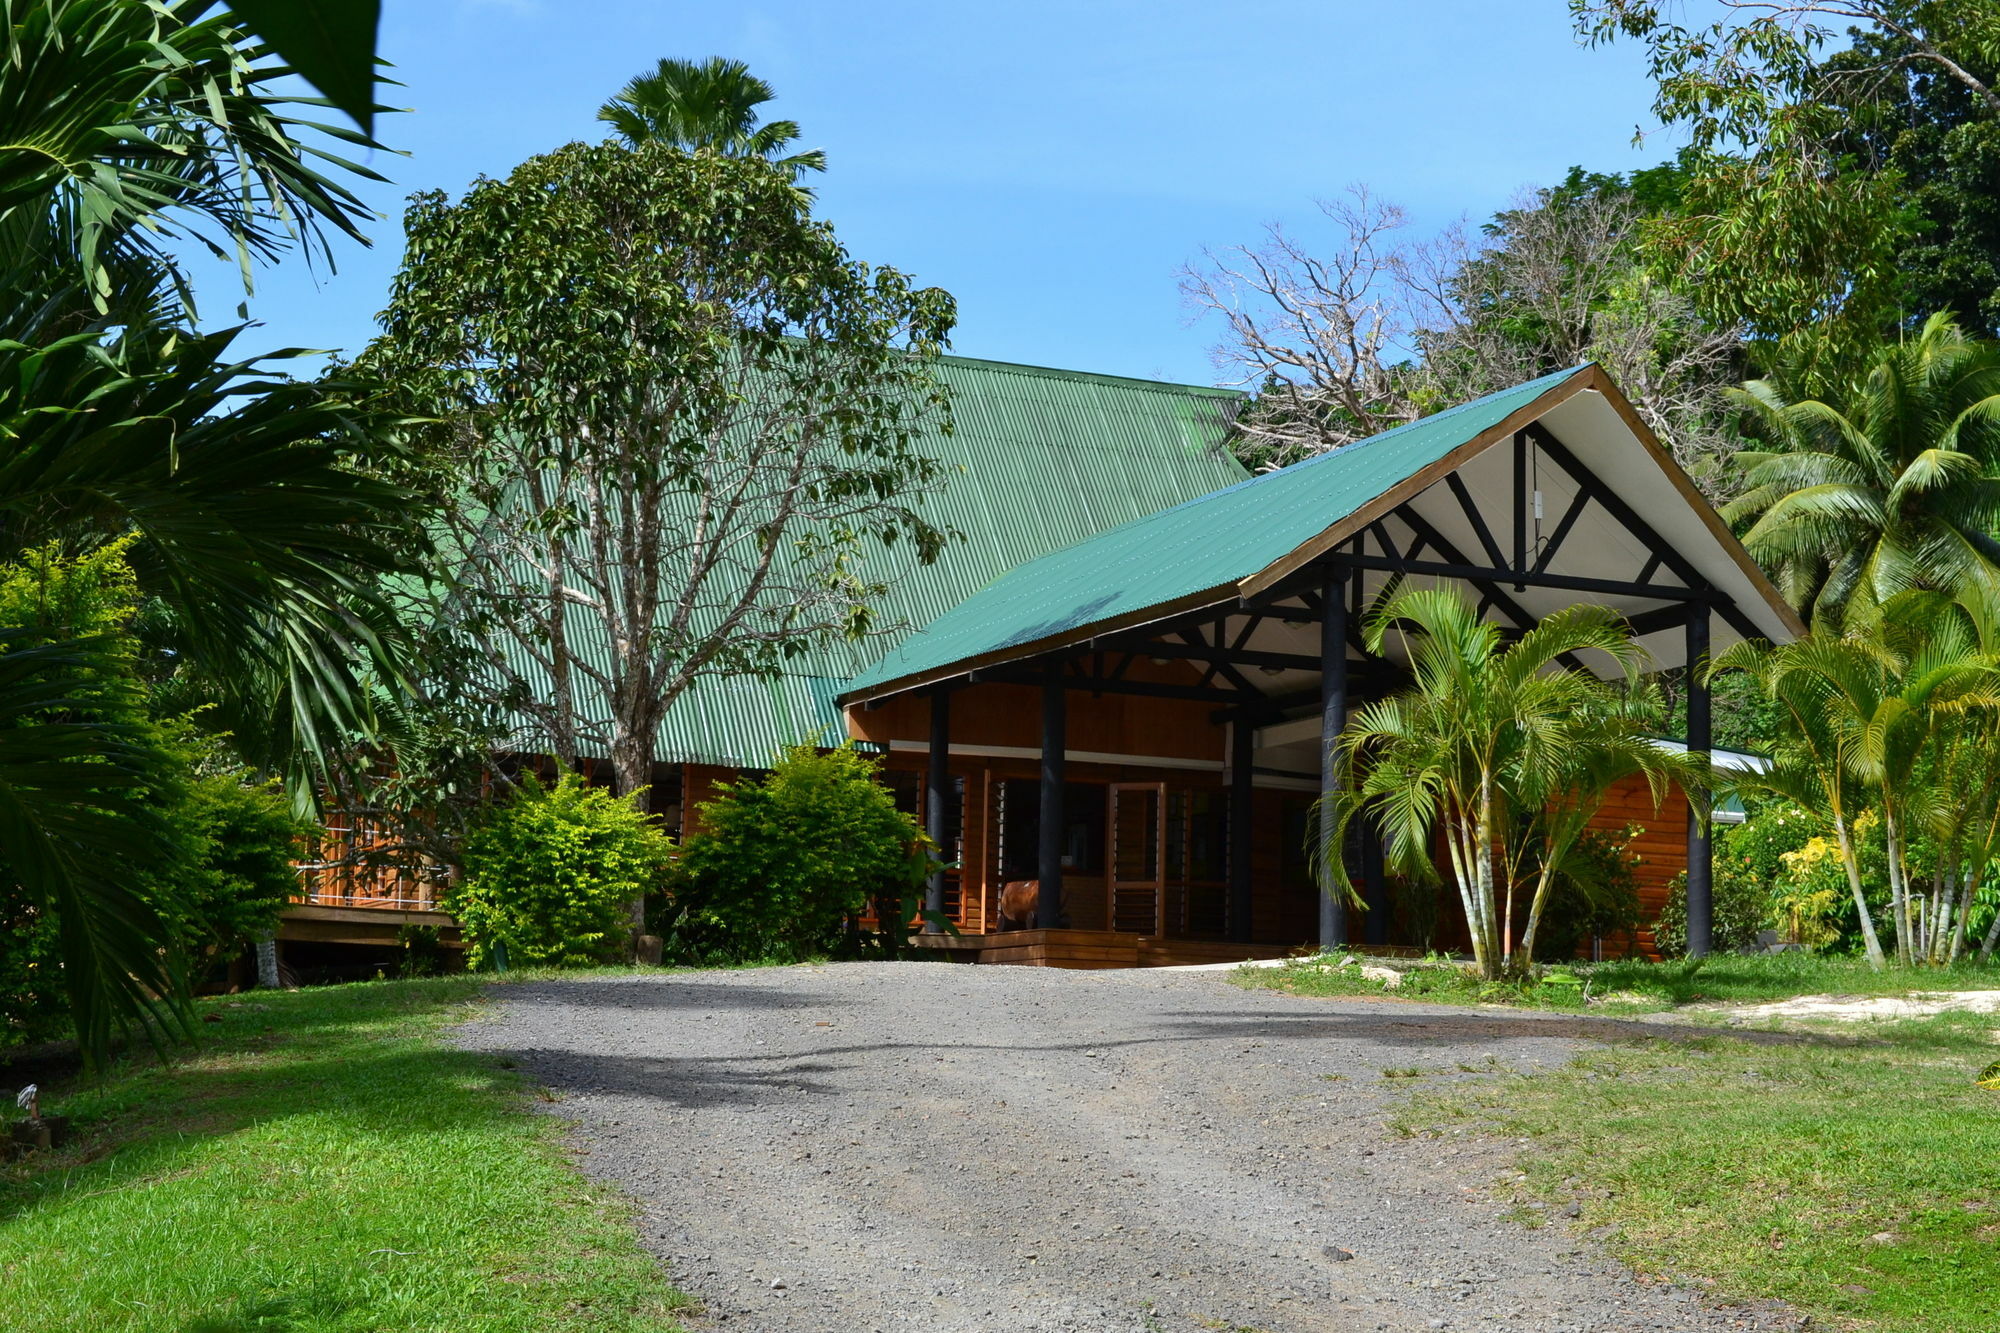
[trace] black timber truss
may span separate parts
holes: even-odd
[[[1714,612],[1745,637],[1762,637],[1759,627],[1551,432],[1536,422],[1515,435],[1511,513],[1497,526],[1456,470],[1432,487],[1448,495],[1476,538],[1476,555],[1461,548],[1407,501],[1337,547],[1256,596],[1219,603],[1014,662],[972,670],[963,681],[1050,684],[1095,695],[1122,695],[1208,703],[1230,711],[1217,718],[1266,718],[1314,703],[1317,691],[1262,692],[1246,671],[1319,671],[1319,654],[1275,651],[1249,646],[1261,625],[1275,621],[1301,626],[1323,623],[1329,572],[1387,575],[1378,591],[1365,598],[1361,577],[1341,578],[1347,602],[1340,620],[1343,637],[1359,662],[1349,661],[1349,678],[1359,694],[1373,694],[1396,683],[1400,672],[1366,652],[1361,628],[1369,603],[1384,600],[1412,575],[1462,582],[1478,596],[1480,613],[1493,615],[1511,637],[1527,632],[1538,620],[1514,595],[1531,588],[1659,602],[1659,606],[1626,614],[1632,633],[1643,636],[1686,625],[1701,612]],[[1614,521],[1648,553],[1636,576],[1625,579],[1556,573],[1550,568],[1593,505]],[[1528,462],[1537,453],[1569,478],[1575,492],[1544,541],[1530,540]],[[1190,662],[1203,673],[1193,685],[1132,679],[1129,668],[1140,658]]]

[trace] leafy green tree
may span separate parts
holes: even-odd
[[[914,820],[896,808],[893,794],[877,780],[878,762],[855,751],[851,742],[828,752],[806,745],[790,749],[768,776],[722,785],[718,798],[699,807],[699,829],[684,840],[674,873],[663,932],[676,955],[700,960],[798,958],[829,947],[844,922],[876,901],[883,932],[892,938],[901,923],[909,920],[931,864],[927,842]]]
[[[634,804],[567,772],[552,787],[528,777],[513,798],[495,806],[466,839],[464,877],[445,902],[467,936],[469,966],[577,966],[613,961],[624,952],[628,924],[625,904],[652,889],[671,851],[668,839]]]
[[[672,58],[662,59],[653,72],[635,77],[599,110],[597,119],[609,123],[629,147],[656,142],[689,151],[765,159],[794,176],[806,170],[823,171],[827,162],[823,150],[785,153],[800,136],[800,127],[789,119],[760,124],[759,106],[774,99],[775,92],[767,82],[750,74],[746,64],[717,56],[700,63]]]
[[[516,745],[544,747],[567,767],[589,752],[610,758],[620,791],[644,800],[653,778],[656,735],[673,704],[702,675],[771,673],[807,645],[875,631],[866,554],[904,540],[928,563],[951,535],[924,517],[919,502],[945,473],[919,446],[947,409],[933,366],[955,315],[949,295],[851,259],[783,169],[763,161],[645,143],[569,146],[474,187],[462,201],[420,194],[406,217],[410,248],[377,339],[359,362],[397,411],[424,419],[421,484],[435,497],[442,543],[463,555],[449,584],[427,585],[430,623],[459,627],[484,659],[467,690],[505,698],[521,719]]]
[[[1337,750],[1341,786],[1319,813],[1339,828],[1366,814],[1382,829],[1390,860],[1408,874],[1431,876],[1433,848],[1441,833],[1480,970],[1494,980],[1532,958],[1539,921],[1557,875],[1614,781],[1634,773],[1645,775],[1658,795],[1677,770],[1673,756],[1648,741],[1638,723],[1644,712],[1592,675],[1557,665],[1568,653],[1601,652],[1635,684],[1641,655],[1615,612],[1579,606],[1549,617],[1512,644],[1463,597],[1447,590],[1413,590],[1397,594],[1370,614],[1363,632],[1369,652],[1381,654],[1393,636],[1399,638],[1416,681],[1411,687],[1360,709],[1350,720]],[[1528,919],[1517,952],[1510,921],[1512,900],[1521,886],[1530,892]],[[1343,864],[1323,868],[1339,891],[1352,892]],[[1529,847],[1536,852],[1531,883],[1517,884]]]
[[[1835,149],[1870,170],[1899,178],[1913,220],[1896,258],[1902,285],[1902,310],[1948,312],[1964,328],[1990,338],[2000,333],[2000,163],[2000,110],[1978,89],[1995,85],[2000,59],[1970,42],[1952,43],[1973,81],[1970,85],[1942,65],[1925,60],[1912,37],[1879,27],[1853,30],[1853,47],[1833,54],[1821,64],[1820,81],[1828,101],[1843,111],[1843,122],[1835,133]]]
[[[1775,380],[1752,381],[1734,396],[1764,448],[1739,455],[1746,490],[1722,511],[1733,522],[1749,522],[1744,544],[1774,576],[1790,600],[1819,624],[1840,627],[1851,605],[1861,613],[1906,589],[1992,588],[1999,579],[2000,470],[2000,348],[1967,340],[1947,316],[1933,316],[1914,339],[1880,347],[1864,377],[1834,401],[1790,398]]]
[[[1662,123],[1686,129],[1699,162],[1683,208],[1647,228],[1654,260],[1719,323],[1744,322],[1760,335],[1787,345],[1780,357],[1834,366],[1906,316],[1907,262],[1926,225],[1903,175],[1855,151],[1851,105],[1857,79],[1898,78],[1953,82],[1990,118],[2000,115],[2000,96],[1983,75],[2000,40],[2000,13],[1986,0],[1725,0],[1706,22],[1682,22],[1675,9],[1650,0],[1570,0],[1579,35],[1594,44],[1630,39],[1643,46],[1657,90],[1653,110]],[[1829,61],[1822,54],[1843,28],[1856,36],[1855,58]]]

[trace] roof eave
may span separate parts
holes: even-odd
[[[835,698],[844,707],[881,699],[949,681],[987,667],[1029,659],[1101,636],[1141,627],[1197,609],[1237,599],[1235,584],[1222,585],[1072,630],[962,659],[947,665],[844,691]]]

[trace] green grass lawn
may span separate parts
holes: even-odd
[[[442,1044],[439,1029],[471,1016],[487,981],[464,978],[367,983],[203,1001],[202,1049],[169,1065],[135,1057],[105,1079],[43,1104],[79,1120],[76,1142],[44,1161],[0,1168],[0,1330],[177,1333],[571,1330],[616,1333],[676,1329],[671,1313],[688,1305],[639,1246],[625,1203],[583,1181],[562,1154],[560,1122],[528,1111],[535,1090],[489,1061]]]
[[[1759,1003],[1811,994],[1900,995],[1912,991],[2000,989],[2000,964],[1965,963],[1953,968],[1871,970],[1862,960],[1790,953],[1771,955],[1715,955],[1699,964],[1620,961],[1555,968],[1558,978],[1532,984],[1483,982],[1452,965],[1424,966],[1408,973],[1393,993],[1407,998],[1450,1003],[1502,1003],[1570,1010],[1586,1008],[1611,1014],[1657,1011],[1706,1002]],[[1386,993],[1382,982],[1361,977],[1359,966],[1329,967],[1322,958],[1306,958],[1280,968],[1246,968],[1234,975],[1240,984],[1324,996]]]
[[[1707,1282],[1722,1296],[1790,1301],[1830,1327],[1925,1333],[1987,1333],[2000,1327],[2000,1092],[1975,1086],[1981,1071],[2000,1057],[2000,1017],[1959,1013],[1900,1023],[1795,1025],[1789,1032],[1728,1035],[1679,1026],[1584,1056],[1562,1070],[1527,1076],[1508,1075],[1416,1093],[1401,1126],[1412,1133],[1483,1131],[1530,1140],[1521,1157],[1523,1203],[1537,1198],[1553,1206],[1524,1220],[1591,1229],[1639,1271]],[[1821,993],[1855,996],[2000,988],[2000,967],[1872,971],[1859,961],[1790,955],[1714,957],[1699,966],[1618,962],[1571,969],[1577,984],[1493,985],[1443,966],[1412,971],[1396,990],[1314,961],[1237,974],[1239,984],[1324,996],[1393,994],[1434,1002],[1493,1003],[1618,1015],[1715,1002],[1751,1004]],[[1578,1220],[1549,1222],[1573,1202]]]
[[[1638,1270],[1709,1280],[1721,1295],[1783,1299],[1813,1313],[1824,1326],[1934,1333],[1987,1333],[2000,1326],[2000,1093],[1974,1086],[1979,1072],[2000,1055],[1992,1016],[1950,1015],[1897,1024],[1827,1029],[1779,1043],[1709,1035],[1647,1040],[1585,1056],[1563,1070],[1420,1094],[1407,1113],[1405,1128],[1421,1134],[1474,1126],[1532,1140],[1522,1159],[1526,1191],[1554,1204],[1580,1203],[1579,1226],[1597,1229]]]

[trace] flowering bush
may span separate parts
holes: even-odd
[[[1781,854],[1784,869],[1772,896],[1773,916],[1785,938],[1809,950],[1818,951],[1836,943],[1842,937],[1838,921],[1852,898],[1837,843],[1830,837],[1814,835],[1799,849]]]

